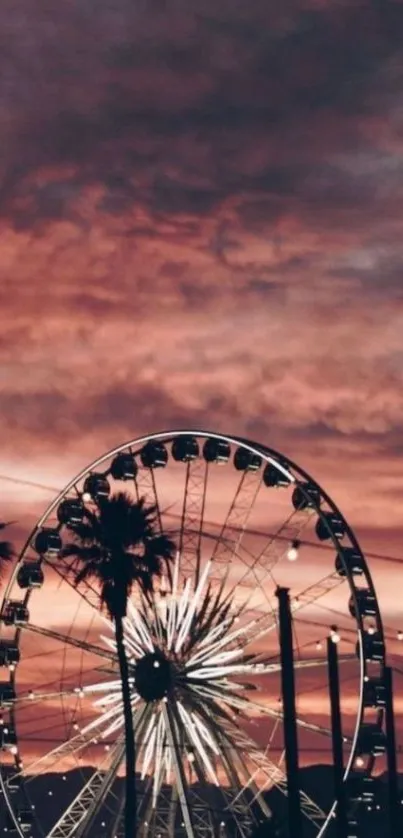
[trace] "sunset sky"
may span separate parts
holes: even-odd
[[[403,276],[403,109],[403,4],[397,0],[135,0],[72,0],[54,5],[43,0],[3,0],[0,11],[1,198],[0,203],[0,471],[3,476],[59,488],[95,457],[126,440],[161,429],[203,428],[251,438],[283,452],[313,475],[339,505],[367,551],[392,559],[369,558],[390,638],[403,626],[402,586],[403,490]],[[0,479],[0,518],[17,519],[16,540],[27,533],[53,493]]]

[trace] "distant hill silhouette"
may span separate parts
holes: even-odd
[[[36,814],[40,813],[41,826],[45,834],[49,831],[56,820],[61,806],[66,807],[92,772],[89,768],[73,770],[64,774],[50,773],[31,780],[27,785],[30,795],[30,802],[35,805]],[[330,765],[314,765],[301,770],[302,788],[324,811],[328,811],[333,800],[333,773]],[[377,804],[380,808],[372,807],[369,811],[366,807],[361,811],[363,835],[367,838],[378,838],[385,833],[387,798],[387,788],[384,776],[377,779]],[[286,835],[286,798],[275,787],[264,795],[275,816],[275,820],[281,836]],[[113,805],[111,804],[99,812],[89,838],[109,838],[113,820]],[[306,820],[302,838],[313,838],[318,831]],[[273,834],[263,824],[255,834],[254,838],[272,838]],[[5,807],[0,805],[0,829],[2,834],[7,823]],[[117,779],[113,790],[118,791],[122,779]],[[335,832],[333,828],[328,834],[329,838],[335,838]],[[212,785],[211,794],[216,797],[218,791]],[[400,780],[403,798],[403,774]],[[39,838],[34,831],[33,838]]]

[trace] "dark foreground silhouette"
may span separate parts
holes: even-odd
[[[50,773],[39,777],[28,784],[31,805],[35,805],[35,813],[38,817],[44,834],[48,832],[57,819],[62,807],[66,808],[82,787],[85,781],[91,774],[91,769],[84,769],[71,771],[65,774]],[[333,778],[331,766],[326,765],[315,765],[301,770],[302,788],[324,811],[328,811],[333,800]],[[370,808],[365,807],[361,808],[362,834],[366,838],[378,838],[386,833],[387,788],[385,778],[381,776],[377,782],[377,796]],[[273,825],[262,823],[254,832],[252,838],[287,838],[286,821],[286,798],[275,789],[271,789],[265,796],[275,816]],[[114,818],[113,805],[109,802],[98,814],[88,838],[110,838]],[[4,827],[8,828],[7,833],[11,838],[12,833],[7,822],[6,807],[0,803],[0,834],[4,834]],[[304,824],[304,835],[300,838],[314,838],[318,831],[307,820]],[[27,837],[39,838],[40,832],[30,828],[26,833]],[[114,790],[119,792],[123,780],[117,779]],[[327,834],[328,838],[335,838],[335,830],[331,829]],[[399,779],[403,797],[403,774]],[[213,786],[211,790],[212,796],[216,793]]]

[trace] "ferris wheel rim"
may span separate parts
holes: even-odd
[[[364,564],[366,581],[373,592],[375,591],[365,557],[351,528],[342,514],[317,482],[286,456],[273,449],[240,437],[225,434],[188,428],[158,432],[134,439],[119,445],[97,458],[82,470],[60,491],[49,505],[31,532],[21,552],[16,566],[3,595],[3,604],[8,598],[20,567],[35,535],[64,498],[90,473],[119,453],[136,447],[140,452],[140,447],[152,441],[158,440],[168,442],[177,437],[192,435],[200,439],[209,439],[224,440],[230,444],[242,446],[252,454],[262,457],[266,462],[274,466],[293,483],[298,485],[299,481],[291,472],[296,471],[299,477],[313,482],[319,491],[320,500],[315,510],[319,517],[324,516],[320,506],[322,499],[337,513],[346,525],[348,536],[362,557]],[[359,707],[353,745],[345,773],[345,780],[351,770],[363,716],[363,689],[365,669],[363,662],[363,651],[362,644],[363,628],[361,622],[358,628],[358,640],[360,647],[360,688]],[[346,568],[346,575],[353,597],[356,590],[353,577]],[[383,634],[381,616],[377,605],[378,612],[376,616],[377,628]],[[330,536],[338,553],[341,551],[339,541],[331,532]],[[327,828],[328,819],[316,837],[322,836]],[[28,589],[23,601],[28,603],[32,592]],[[18,643],[21,629],[16,629],[16,639]],[[0,769],[0,781],[3,786],[2,773]],[[357,625],[360,621],[358,615],[356,621]],[[293,471],[288,471],[284,464]]]

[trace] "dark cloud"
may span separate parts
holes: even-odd
[[[329,4],[315,8],[308,3],[286,3],[282,11],[257,1],[248,5],[248,16],[236,8],[177,4],[133,7],[120,0],[112,13],[109,3],[101,3],[94,18],[74,2],[62,9],[46,10],[32,0],[23,0],[24,26],[15,11],[3,7],[9,25],[0,63],[4,80],[2,106],[8,115],[4,146],[2,212],[24,230],[43,220],[76,219],[77,194],[86,186],[101,184],[105,191],[98,208],[113,215],[124,215],[132,205],[145,206],[151,213],[207,215],[229,198],[245,194],[267,195],[266,213],[275,218],[284,210],[278,200],[285,197],[323,205],[362,206],[377,195],[380,182],[361,182],[336,167],[316,172],[317,165],[330,154],[368,146],[361,121],[373,114],[382,118],[385,105],[389,111],[402,81],[399,32],[403,31],[402,6],[397,3]]]

